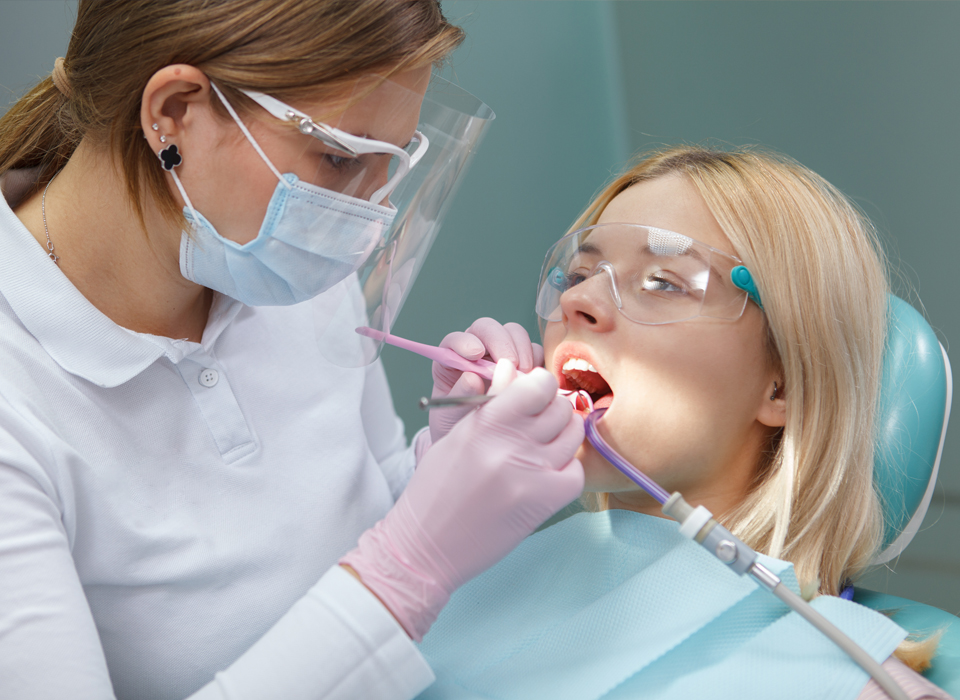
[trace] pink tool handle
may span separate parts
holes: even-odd
[[[367,327],[357,327],[356,332],[361,335],[410,351],[435,361],[448,368],[474,373],[488,380],[492,380],[496,363],[482,359],[474,361],[468,360],[452,350],[409,340]]]
[[[487,380],[491,382],[496,363],[482,359],[474,361],[468,360],[452,350],[409,340],[367,327],[359,327],[354,330],[359,334],[412,352],[436,361],[442,365],[449,368],[477,374]],[[557,395],[566,396],[577,410],[585,409],[589,411],[593,411],[593,401],[587,392],[583,390],[578,391],[559,389]],[[472,396],[466,399],[470,402],[475,401],[476,397]]]

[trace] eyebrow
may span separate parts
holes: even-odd
[[[578,252],[590,254],[602,254],[598,246],[590,242],[585,242],[578,245]]]

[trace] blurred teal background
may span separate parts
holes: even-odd
[[[817,171],[852,197],[877,224],[892,261],[898,292],[923,310],[947,347],[960,333],[955,266],[960,252],[958,178],[960,107],[960,4],[939,2],[629,2],[538,0],[444,0],[446,15],[466,29],[468,37],[446,69],[447,76],[488,103],[497,114],[395,328],[398,334],[431,343],[485,315],[520,322],[536,334],[532,306],[542,255],[598,190],[636,152],[661,144],[710,141],[722,145],[761,144],[784,152]],[[947,439],[939,485],[921,534],[893,567],[870,574],[867,586],[960,612],[960,420],[956,420]],[[76,4],[62,0],[0,0],[0,105],[17,96],[52,68],[54,58],[64,53]],[[388,347],[383,353],[398,409],[411,434],[426,422],[414,402],[431,387],[428,361]]]

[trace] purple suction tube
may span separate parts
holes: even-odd
[[[585,431],[587,439],[604,458],[661,504],[665,503],[671,497],[664,489],[617,453],[601,436],[596,425],[607,409],[603,408],[592,411],[585,420]]]

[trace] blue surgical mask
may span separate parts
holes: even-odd
[[[182,232],[180,250],[180,269],[185,278],[250,305],[288,305],[307,300],[325,291],[358,270],[389,231],[397,212],[392,206],[383,206],[301,181],[292,173],[281,174],[267,157],[215,84],[214,89],[247,139],[279,180],[268,205],[258,236],[244,245],[223,237],[193,205],[175,171],[169,170],[185,202],[184,214],[191,228]]]
[[[184,277],[249,305],[289,305],[309,299],[333,286],[357,270],[369,256],[391,226],[396,210],[354,198],[299,181],[294,174],[285,174],[272,195],[260,231],[254,240],[240,244],[221,236],[201,214],[190,207],[184,207],[184,214],[193,229],[182,233],[180,249],[180,269]]]

